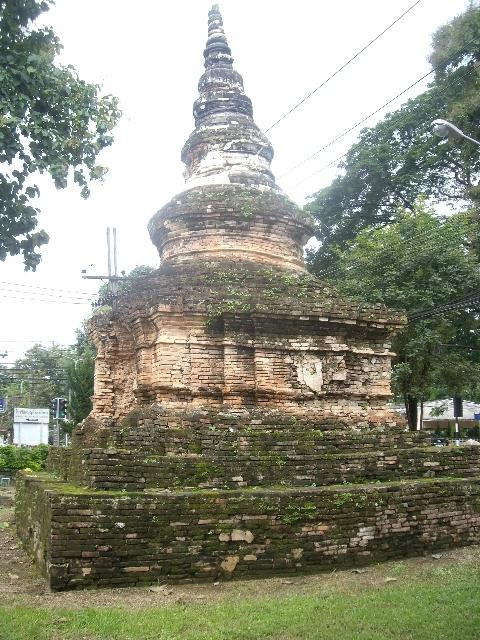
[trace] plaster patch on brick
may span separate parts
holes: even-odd
[[[317,355],[305,353],[300,353],[295,355],[295,367],[296,365],[298,379],[301,384],[306,386],[316,393],[322,392],[323,383],[322,362],[321,358]]]

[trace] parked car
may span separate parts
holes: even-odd
[[[448,438],[442,437],[433,437],[431,440],[431,444],[434,446],[447,446],[450,444],[450,440]]]

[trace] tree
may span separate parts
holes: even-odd
[[[92,409],[92,399],[94,388],[95,348],[89,340],[84,328],[77,330],[77,339],[75,347],[76,357],[67,368],[67,373],[69,388],[69,419],[73,426],[86,418]]]
[[[381,302],[392,308],[404,308],[408,313],[434,307],[465,295],[480,288],[480,265],[471,247],[472,220],[468,213],[458,213],[442,220],[421,203],[417,203],[412,212],[405,209],[398,209],[391,224],[383,228],[370,227],[359,232],[343,251],[337,248],[335,256],[336,268],[330,272],[329,277],[343,294],[366,303]],[[480,319],[467,309],[412,322],[395,337],[393,346],[396,356],[393,379],[395,394],[404,399],[411,428],[416,425],[417,406],[427,399],[434,399],[460,393],[480,398]]]
[[[156,268],[149,265],[137,265],[126,275],[115,283],[115,288],[112,290],[108,283],[105,283],[100,286],[98,293],[98,305],[111,305],[112,302],[115,296],[129,291],[134,284],[136,279],[141,277],[150,275],[156,271]]]
[[[34,176],[45,172],[49,173],[57,188],[65,188],[71,180],[78,185],[82,196],[89,197],[89,181],[101,179],[106,170],[96,162],[99,152],[113,142],[112,131],[120,115],[117,105],[117,99],[111,96],[101,96],[99,86],[81,81],[73,67],[59,65],[54,61],[62,46],[50,28],[33,28],[32,23],[52,5],[52,0],[0,0],[0,259],[5,260],[8,255],[22,254],[26,270],[35,270],[41,258],[37,248],[49,241],[45,230],[37,230],[37,217],[39,210],[32,202],[41,194]]]
[[[478,139],[480,131],[480,77],[478,63],[480,59],[480,11],[478,2],[472,2],[466,12],[438,30],[433,37],[433,46],[430,61],[435,71],[435,77],[428,90],[408,102],[396,111],[386,115],[376,126],[362,130],[358,142],[351,147],[341,165],[342,173],[327,187],[314,194],[306,207],[316,218],[316,235],[321,244],[320,249],[310,255],[310,261],[316,271],[330,268],[335,264],[336,247],[343,249],[362,228],[383,226],[394,221],[398,206],[413,210],[418,197],[423,196],[433,201],[445,201],[452,204],[468,200],[475,203],[480,201],[480,148],[474,144],[458,138],[444,143],[431,134],[431,122],[437,118],[443,118],[454,122],[467,133]]]
[[[0,371],[0,382],[12,384],[19,389],[17,393],[28,406],[49,407],[53,397],[67,397],[68,389],[66,372],[67,358],[70,354],[70,350],[66,350],[55,344],[47,348],[37,344],[28,350],[23,357],[17,360],[12,368],[5,368]]]
[[[56,345],[46,348],[38,344],[27,351],[23,358],[18,359],[12,367],[0,366],[0,394],[8,398],[8,411],[0,417],[0,430],[7,434],[10,429],[13,419],[13,411],[15,407],[30,407],[49,408],[53,397],[63,397],[68,398],[68,389],[67,370],[68,358],[73,355],[69,349],[65,350]]]
[[[91,398],[93,394],[95,351],[83,328],[77,331],[76,345],[62,349],[57,344],[47,348],[40,345],[35,345],[25,353],[24,357],[17,360],[13,367],[0,367],[0,394],[9,397],[9,405],[7,414],[0,417],[0,430],[7,432],[12,422],[14,407],[24,406],[48,408],[54,398],[60,397],[68,400],[67,416],[69,420],[62,424],[67,432],[72,430],[73,426],[85,418],[90,412],[92,408]]]

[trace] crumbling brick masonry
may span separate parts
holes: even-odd
[[[306,273],[302,247],[313,232],[312,220],[280,190],[270,169],[274,149],[254,122],[251,100],[244,94],[242,77],[235,70],[217,6],[210,10],[205,65],[194,107],[195,128],[182,149],[187,187],[152,218],[148,228],[162,263],[154,274],[130,281],[108,306],[100,307],[91,319],[89,332],[97,348],[93,410],[88,419],[76,427],[69,449],[51,449],[48,474],[20,474],[17,485],[17,523],[19,535],[54,589],[131,585],[162,581],[195,581],[307,571],[358,564],[480,542],[480,447],[432,449],[420,433],[406,433],[404,421],[390,410],[391,338],[406,322],[402,313],[341,298],[330,285]]]

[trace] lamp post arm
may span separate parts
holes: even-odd
[[[480,141],[477,140],[467,135],[459,130],[458,129],[459,135],[460,135],[464,138],[476,144],[476,145],[480,146]]]
[[[479,146],[480,146],[480,141],[466,134],[454,124],[448,121],[441,119],[436,119],[432,124],[436,133],[442,137],[446,137],[449,131],[454,133],[463,138]]]

